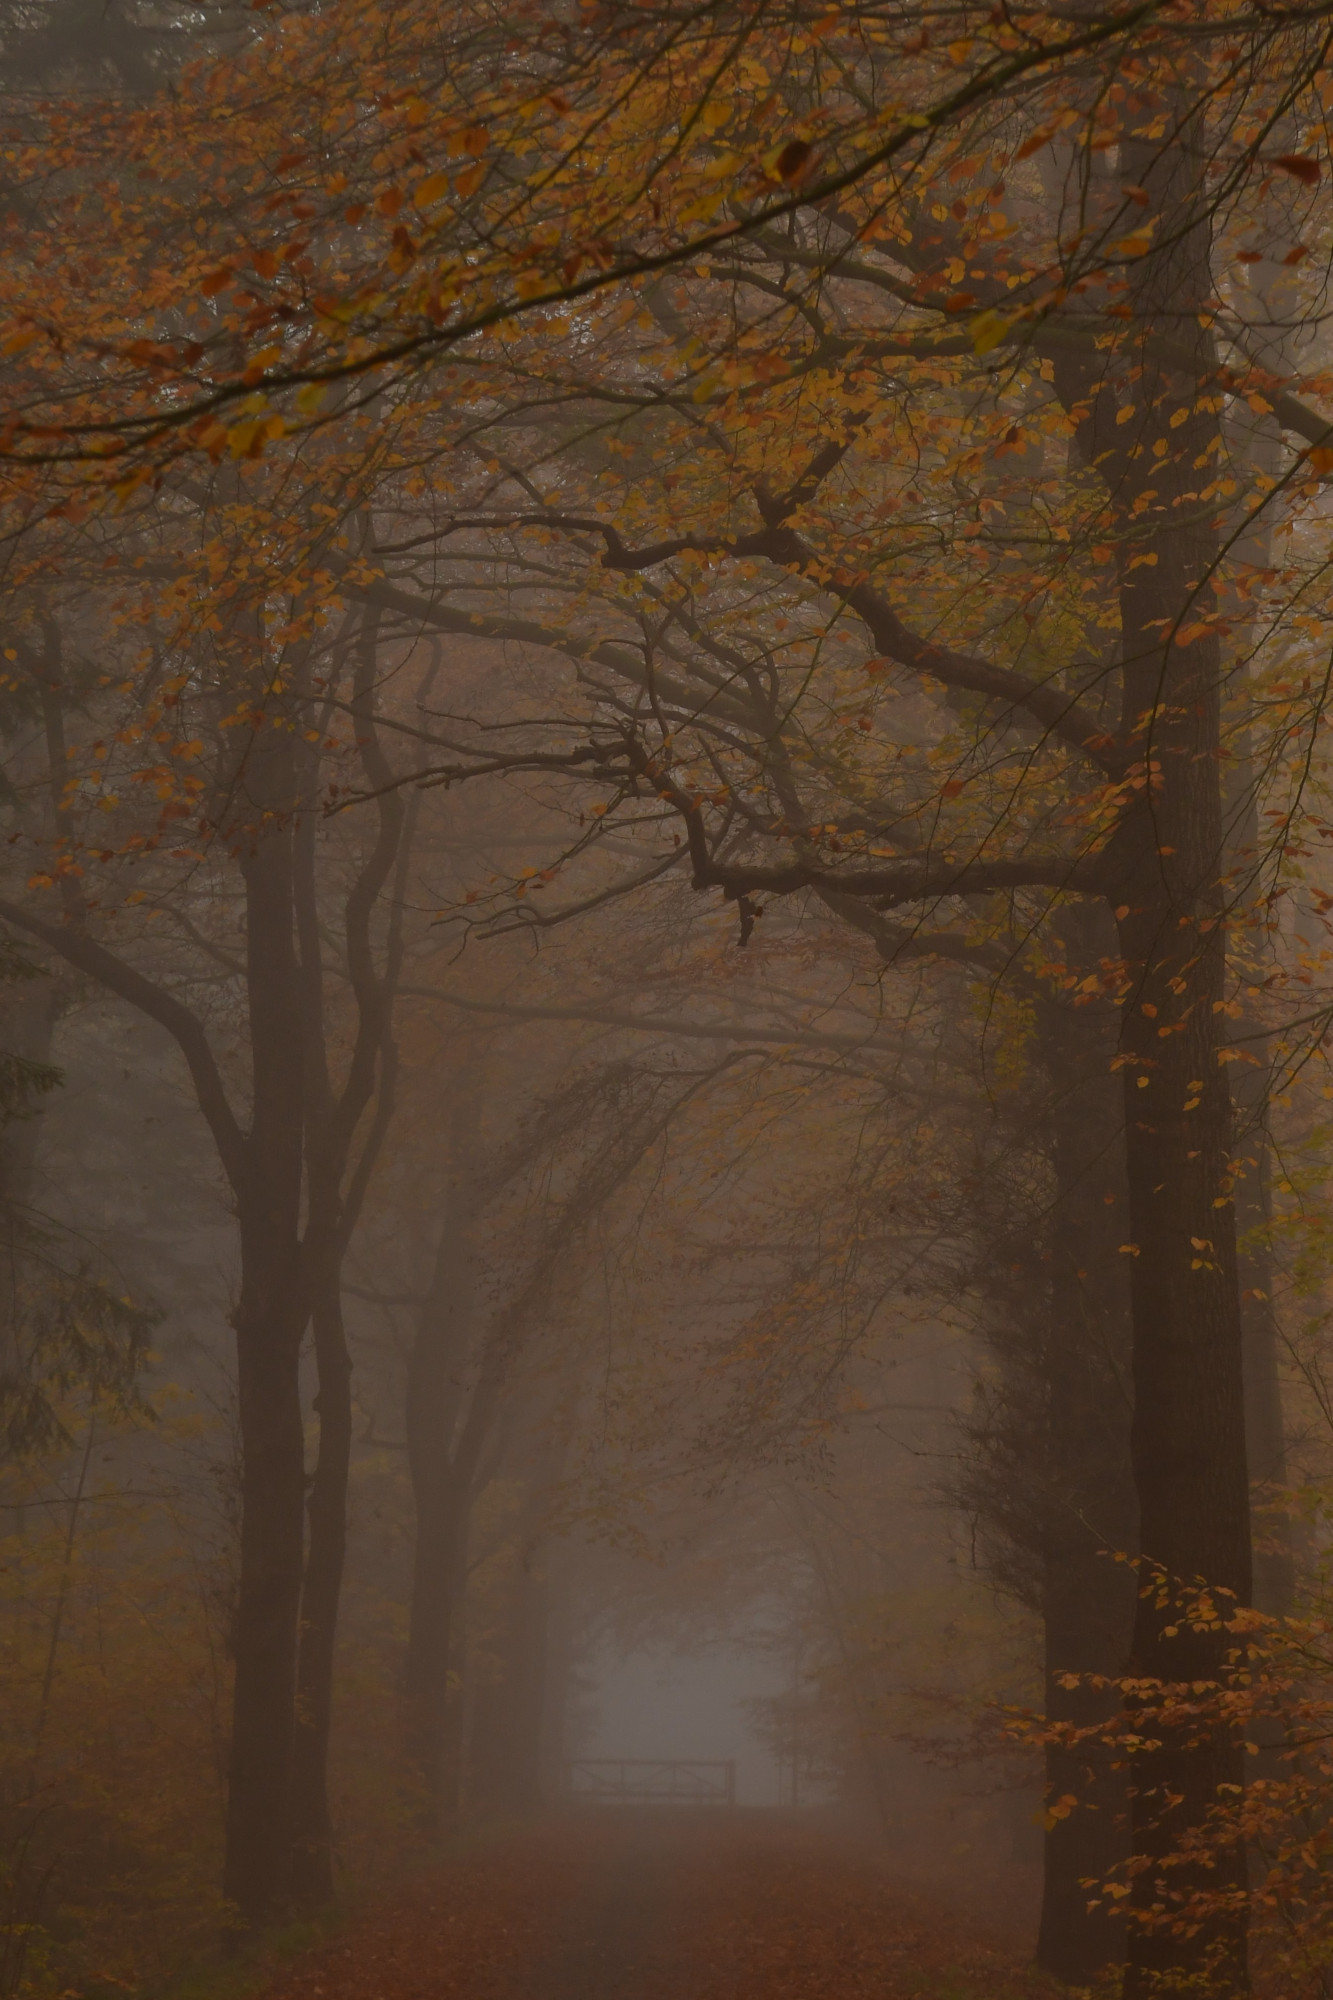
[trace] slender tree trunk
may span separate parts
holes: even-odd
[[[392,774],[379,748],[375,717],[378,617],[371,615],[359,631],[353,692],[362,760],[370,782],[381,789],[376,839],[352,882],[344,907],[344,934],[356,1010],[356,1027],[345,1081],[336,1093],[331,1079],[324,1005],[324,969],[316,862],[316,815],[310,808],[301,815],[294,843],[294,891],[305,1039],[307,1221],[304,1242],[317,1376],[318,1453],[308,1499],[309,1541],[301,1603],[293,1782],[293,1887],[303,1902],[324,1902],[333,1891],[333,1830],[328,1791],[336,1638],[347,1547],[347,1515],[352,1443],[352,1369],[342,1313],[343,1259],[393,1115],[397,1064],[392,1033],[392,1002],[402,955],[401,906],[412,822],[391,787]],[[383,890],[396,870],[398,894],[387,921],[383,973],[377,972],[371,926]],[[308,797],[317,787],[317,767],[306,757],[303,789]],[[373,1101],[369,1128],[357,1144],[358,1128]]]
[[[243,1287],[235,1321],[238,1349],[238,1396],[243,1458],[240,1575],[235,1630],[235,1684],[223,1891],[247,1922],[262,1922],[284,1906],[290,1886],[291,1783],[297,1629],[303,1557],[304,1436],[299,1382],[299,1355],[303,1317],[294,1248],[262,1217],[242,1220]]]
[[[536,1441],[525,1441],[536,1464],[526,1492],[517,1531],[517,1550],[506,1593],[499,1670],[477,1689],[467,1749],[466,1802],[513,1816],[535,1813],[542,1803],[542,1756],[546,1709],[550,1599],[545,1546],[545,1525],[566,1442],[544,1451]]]
[[[466,1553],[470,1516],[468,1494],[459,1492],[447,1462],[427,1463],[414,1467],[417,1518],[405,1684],[409,1718],[409,1751],[424,1788],[426,1822],[435,1827],[449,1824],[457,1812],[457,1759],[451,1731],[456,1723],[456,1685],[452,1687],[466,1574]]]
[[[18,1378],[22,1365],[22,1323],[24,1315],[24,1251],[33,1191],[33,1179],[44,1113],[33,1106],[26,1116],[12,1120],[0,1130],[0,1385]],[[42,1067],[49,1067],[61,994],[59,980],[44,976],[14,984],[5,994],[4,1039],[6,1050]]]
[[[451,1140],[454,1157],[430,1285],[420,1313],[408,1369],[406,1419],[409,1465],[415,1504],[416,1530],[405,1675],[410,1756],[424,1788],[426,1817],[433,1825],[450,1816],[446,1771],[450,1679],[465,1581],[471,1497],[467,1479],[461,1481],[455,1455],[467,1397],[466,1377],[473,1338],[476,1304],[468,1181],[476,1108],[466,1098],[458,1108]]]
[[[303,1084],[301,1007],[294,948],[291,831],[279,822],[278,830],[262,825],[243,864],[247,900],[247,956],[254,1109],[239,1207],[242,1275],[235,1325],[238,1359],[238,1398],[243,1461],[240,1577],[235,1629],[235,1686],[223,1891],[247,1923],[263,1922],[284,1906],[290,1893],[292,1772],[297,1634],[302,1575],[305,1472],[299,1361],[307,1308],[299,1233],[302,1180]],[[291,800],[290,758],[282,739],[255,751],[261,795],[278,812]]]
[[[335,1642],[347,1543],[347,1496],[352,1444],[352,1369],[345,1336],[341,1300],[341,1245],[306,1245],[312,1260],[312,1318],[318,1380],[315,1408],[319,1419],[319,1450],[307,1504],[309,1540],[301,1600],[293,1774],[293,1889],[304,1902],[326,1901],[333,1891],[333,1829],[328,1794],[328,1758],[332,1712]]]
[[[549,1600],[547,1578],[541,1562],[535,1559],[519,1569],[508,1607],[500,1673],[478,1689],[468,1750],[467,1802],[508,1815],[523,1816],[538,1812],[542,1798],[542,1742],[546,1707]]]

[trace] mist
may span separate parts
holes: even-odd
[[[1037,2000],[1058,1990],[1136,2000],[1325,2000],[1333,1935],[1330,869],[1330,8],[1124,6],[624,0],[0,0],[0,2000],[861,2000]]]

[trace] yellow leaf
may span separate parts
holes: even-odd
[[[418,209],[422,209],[439,200],[448,190],[449,184],[447,176],[442,173],[436,173],[417,185],[413,194],[413,202]]]
[[[1000,344],[1006,337],[1010,329],[1011,322],[995,310],[986,310],[972,321],[971,332],[974,349],[978,355],[984,355]]]

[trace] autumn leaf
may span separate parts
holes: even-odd
[[[979,356],[987,354],[999,345],[1008,335],[1012,322],[1003,315],[991,308],[976,317],[971,324],[971,333],[974,350]]]
[[[1321,164],[1318,159],[1307,155],[1285,154],[1273,158],[1271,164],[1308,187],[1313,187],[1318,183],[1321,175]]]
[[[784,146],[775,161],[776,172],[782,181],[791,182],[802,176],[811,161],[813,148],[809,142],[799,139],[793,139]]]

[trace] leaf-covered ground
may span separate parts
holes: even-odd
[[[295,1964],[271,1990],[270,2000],[789,2000],[1019,2000],[1038,2000],[1052,1991],[1022,1964],[1020,1943],[974,1924],[942,1894],[934,1900],[895,1888],[882,1860],[789,1820],[757,1814],[656,1816],[608,1811],[550,1825],[493,1845],[442,1867],[344,1936]]]

